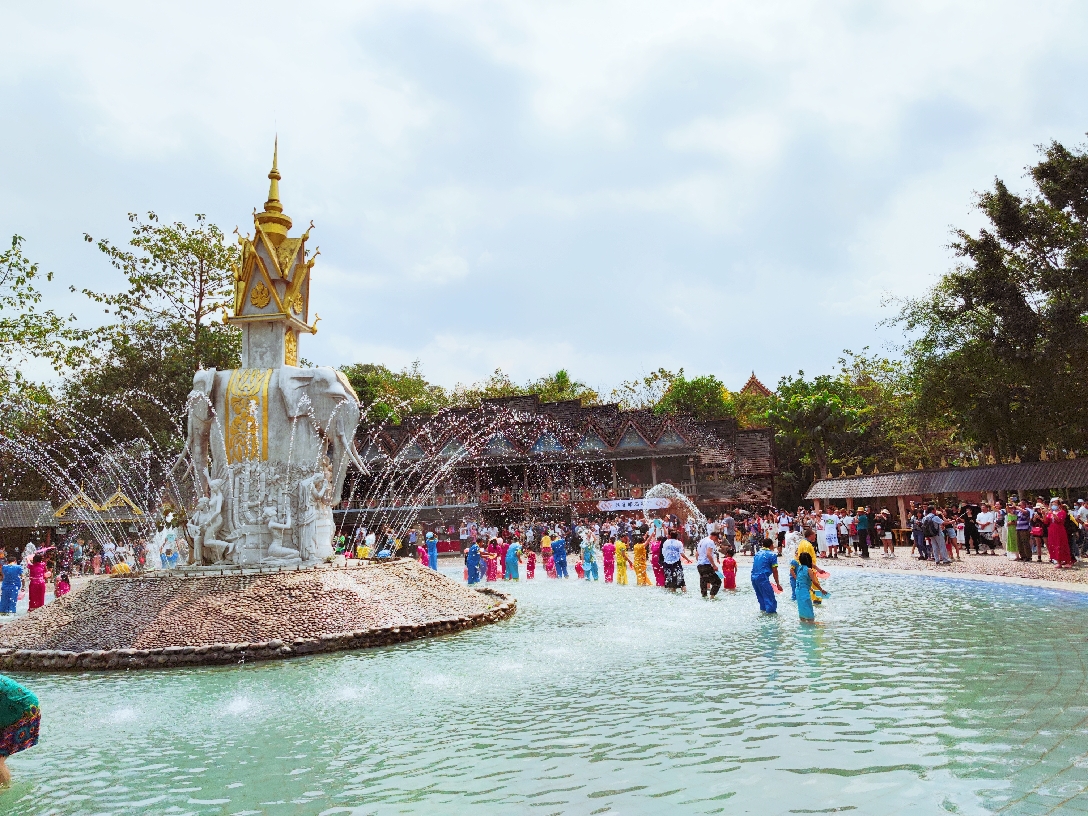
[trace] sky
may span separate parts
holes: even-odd
[[[129,212],[154,211],[169,221],[204,213],[227,231],[252,232],[251,211],[266,199],[273,138],[278,133],[283,208],[322,251],[313,273],[311,309],[322,316],[317,336],[300,341],[300,355],[325,366],[377,361],[397,370],[418,360],[429,379],[447,386],[483,380],[497,367],[523,382],[563,368],[602,392],[661,367],[714,376],[738,389],[753,371],[771,387],[785,374],[832,372],[843,349],[894,352],[903,334],[882,322],[896,312],[889,300],[919,294],[957,261],[948,247],[953,227],[980,228],[973,197],[998,178],[1026,191],[1025,169],[1051,139],[1080,146],[1088,129],[1088,4],[1071,2],[637,2],[397,2],[9,4],[0,7],[0,236],[23,235],[26,253],[55,275],[46,304],[92,323],[97,313],[67,286],[118,290],[123,280],[82,236],[127,241]]]

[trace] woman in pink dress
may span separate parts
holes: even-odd
[[[1060,569],[1070,568],[1073,563],[1065,524],[1068,514],[1058,499],[1052,499],[1049,512],[1045,515],[1044,519],[1047,526],[1047,549],[1051,559],[1055,561]]]
[[[616,548],[613,542],[609,539],[601,548],[604,577],[605,583],[612,583],[614,579],[615,567],[615,556]]]
[[[39,553],[34,556],[28,569],[30,581],[29,586],[29,609],[32,610],[44,606],[46,589],[46,566],[43,556]]]
[[[661,553],[662,542],[654,538],[650,543],[651,564],[655,579],[655,584],[659,587],[665,587],[665,579],[664,568]]]

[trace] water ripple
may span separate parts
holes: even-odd
[[[778,618],[760,617],[750,587],[714,602],[662,594],[657,590],[541,580],[512,587],[520,610],[511,621],[453,636],[360,653],[321,656],[285,663],[161,672],[24,677],[39,693],[45,714],[40,747],[11,759],[16,785],[0,801],[0,811],[24,814],[199,814],[542,813],[714,813],[718,812],[914,814],[1038,814],[1088,810],[1087,600],[1070,594],[1017,587],[846,572],[832,577],[834,597],[820,612],[821,626],[801,627],[787,599]]]

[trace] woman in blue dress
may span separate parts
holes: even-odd
[[[510,546],[506,554],[506,565],[505,580],[519,581],[519,566],[522,548],[516,539]]]
[[[22,585],[23,567],[18,564],[16,557],[9,557],[6,565],[2,567],[3,580],[0,584],[0,614],[15,614],[18,597]]]
[[[812,590],[816,590],[826,597],[827,593],[823,589],[819,582],[816,572],[813,568],[811,555],[807,552],[803,552],[798,555],[799,565],[796,569],[797,589],[797,601],[799,616],[802,622],[815,622],[814,608],[812,600]]]

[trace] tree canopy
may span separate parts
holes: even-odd
[[[897,321],[914,335],[905,352],[918,388],[924,415],[932,422],[954,417],[964,438],[1000,459],[1037,459],[1043,447],[1062,452],[1084,447],[1088,433],[1088,373],[1083,363],[1088,346],[1088,157],[1083,148],[1071,150],[1055,141],[1043,150],[1043,158],[1027,172],[1035,189],[1020,196],[996,178],[993,189],[978,195],[977,205],[989,223],[975,234],[957,229],[952,246],[960,262],[923,296],[903,302]]]

